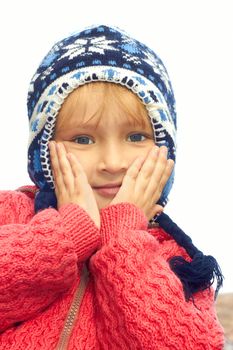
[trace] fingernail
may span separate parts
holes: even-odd
[[[158,151],[158,147],[156,146],[152,148],[151,153],[153,155],[157,155]]]
[[[163,153],[167,153],[167,147],[165,146],[161,146],[161,150]]]

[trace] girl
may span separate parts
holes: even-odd
[[[217,276],[217,289],[222,285],[222,277],[214,257],[203,255],[192,243],[191,239],[180,230],[163,211],[174,177],[176,118],[174,96],[167,72],[161,61],[153,51],[116,28],[104,26],[96,26],[74,34],[55,44],[40,65],[31,82],[28,98],[28,112],[30,123],[30,133],[28,155],[28,172],[35,185],[23,187],[16,191],[1,191],[0,199],[0,349],[196,349],[223,349],[223,331],[216,317],[214,306],[214,294],[211,286]]]

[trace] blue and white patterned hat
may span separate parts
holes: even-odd
[[[166,145],[168,148],[168,157],[175,161],[176,143],[176,115],[174,95],[167,71],[159,57],[149,48],[142,43],[132,38],[118,28],[101,25],[90,27],[80,32],[75,33],[56,43],[43,60],[32,79],[29,89],[28,98],[28,113],[30,125],[28,156],[28,170],[30,178],[38,187],[41,192],[54,192],[54,183],[50,163],[48,142],[52,139],[58,112],[66,97],[75,89],[84,84],[95,81],[103,81],[121,84],[135,93],[142,101],[146,107],[153,129],[157,146]],[[174,170],[158,202],[164,206],[167,202],[167,198],[173,183],[174,175]],[[51,204],[47,203],[45,207]]]

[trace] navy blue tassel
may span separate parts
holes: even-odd
[[[219,290],[222,286],[223,282],[223,276],[220,268],[215,258],[211,256],[206,256],[193,245],[191,238],[187,235],[171,220],[169,216],[163,213],[157,218],[157,221],[162,228],[169,234],[170,234],[179,245],[186,249],[187,252],[192,259],[191,263],[187,261],[181,256],[176,256],[170,259],[169,264],[174,273],[178,276],[182,283],[184,291],[186,301],[193,299],[193,295],[199,291],[209,289],[216,279],[217,284],[215,292],[215,297],[216,299]]]
[[[36,213],[44,209],[51,207],[57,209],[57,201],[56,197],[55,192],[51,190],[51,191],[40,190],[36,193],[34,207]]]

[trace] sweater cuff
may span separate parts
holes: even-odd
[[[78,258],[78,262],[84,261],[88,259],[100,246],[100,231],[85,210],[79,206],[74,204],[67,204],[62,206],[59,210],[59,212],[63,219],[63,224],[65,229],[67,233],[67,238],[71,240],[74,244],[74,249],[77,254]]]
[[[101,218],[101,226],[100,230],[101,238],[101,244],[103,245],[107,243],[111,237],[116,235],[119,232],[123,232],[131,230],[147,230],[148,225],[148,221],[145,215],[142,210],[133,204],[124,202],[122,203],[114,204],[100,210],[100,214]]]

